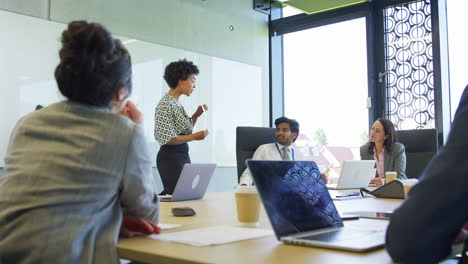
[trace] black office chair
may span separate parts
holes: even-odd
[[[263,144],[272,143],[276,142],[276,128],[258,127],[236,127],[236,155],[237,163],[238,183],[242,174],[246,168],[245,160],[251,158],[258,147]]]
[[[402,143],[405,147],[407,161],[406,164],[406,174],[408,178],[419,178],[424,169],[432,158],[438,151],[438,134],[437,129],[416,129],[412,130],[402,130],[396,131],[398,142]]]

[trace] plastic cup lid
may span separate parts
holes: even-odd
[[[248,186],[238,185],[237,187],[236,185],[235,192],[238,193],[256,193],[258,192],[256,186]]]

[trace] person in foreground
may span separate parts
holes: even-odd
[[[296,140],[299,134],[299,123],[294,119],[290,119],[283,116],[275,120],[277,142],[273,143],[265,144],[259,146],[253,155],[252,160],[304,160],[303,152],[292,147],[292,143]],[[241,176],[239,184],[242,185],[253,185],[253,180],[250,171],[247,167]],[[328,180],[325,174],[322,174],[322,178],[326,184]]]
[[[208,134],[208,130],[203,130],[192,134],[192,130],[198,119],[209,108],[205,105],[200,105],[191,117],[186,114],[185,110],[178,100],[181,95],[190,96],[195,88],[196,76],[199,72],[198,67],[191,62],[184,59],[168,64],[165,70],[164,78],[170,88],[168,92],[162,97],[155,110],[155,123],[154,136],[161,146],[156,158],[157,168],[163,184],[164,189],[161,194],[172,194],[173,192],[185,163],[191,163],[189,152],[188,142],[195,140],[203,140]]]
[[[397,138],[395,128],[393,124],[390,120],[383,118],[379,118],[373,125],[370,132],[369,142],[360,147],[360,152],[361,160],[376,160],[376,177],[370,182],[377,185],[381,185],[385,184],[385,171],[396,171],[398,179],[407,179],[405,172],[406,168],[406,157],[404,145],[397,142]]]
[[[60,91],[68,100],[56,103],[27,115],[20,120],[12,132],[5,159],[5,170],[0,179],[0,263],[120,263],[117,251],[117,240],[120,233],[125,236],[132,236],[134,231],[149,233],[158,233],[159,202],[151,166],[151,158],[145,144],[141,122],[142,116],[132,103],[125,100],[131,94],[131,62],[130,55],[120,42],[112,38],[110,33],[100,25],[83,21],[75,21],[68,24],[68,28],[62,33],[59,65],[55,68],[55,77]]]
[[[406,200],[393,214],[387,230],[386,241],[386,247],[391,257],[396,261],[403,263],[435,263],[446,257],[450,253],[452,244],[466,241],[466,234],[463,228],[468,219],[468,138],[465,134],[468,130],[468,87],[466,87],[462,96],[457,110],[445,145],[425,169],[420,178],[420,182],[411,189]],[[466,258],[463,263],[468,263]]]

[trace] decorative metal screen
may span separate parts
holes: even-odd
[[[379,75],[381,80],[385,80],[386,90],[387,116],[395,125],[398,130],[405,129],[434,128],[435,121],[433,65],[432,30],[431,17],[431,0],[422,0],[386,8],[384,12],[385,46],[385,72]]]

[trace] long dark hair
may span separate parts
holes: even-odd
[[[113,97],[118,89],[126,87],[130,96],[132,87],[131,84],[131,59],[128,52],[119,40],[113,38],[111,34],[102,25],[94,23],[89,23],[85,21],[73,21],[68,24],[68,28],[62,33],[62,47],[59,53],[60,58],[60,62],[55,71],[55,76],[60,92],[70,100],[84,104],[96,106],[108,106]]]
[[[397,137],[395,128],[393,124],[390,120],[384,118],[380,118],[375,121],[379,121],[382,124],[384,131],[385,136],[387,136],[387,138],[384,142],[384,146],[388,151],[392,151],[393,146],[396,141],[397,143]],[[370,154],[374,154],[375,143],[374,142],[370,142],[368,151]]]

